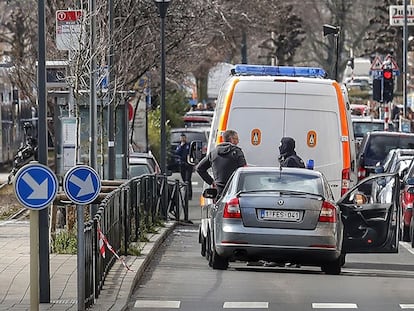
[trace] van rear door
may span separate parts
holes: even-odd
[[[279,154],[278,147],[282,136],[289,136],[295,139],[297,153],[305,162],[309,159],[314,159],[315,169],[321,171],[327,178],[337,200],[341,196],[342,172],[345,167],[350,167],[350,152],[344,153],[346,143],[349,148],[349,133],[345,125],[346,135],[343,135],[343,123],[348,121],[341,113],[346,114],[345,104],[342,100],[343,107],[339,107],[337,91],[331,82],[322,79],[298,78],[263,77],[259,80],[244,78],[236,83],[227,118],[228,122],[226,128],[238,131],[240,143],[249,165],[276,166],[280,165],[277,159]]]

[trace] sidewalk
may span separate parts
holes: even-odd
[[[30,310],[30,256],[29,221],[0,221],[0,310],[11,310],[16,311]],[[136,283],[140,278],[155,252],[167,236],[176,227],[176,222],[168,222],[165,227],[160,228],[158,233],[149,237],[149,242],[146,242],[141,256],[127,256],[125,260],[127,264],[134,272],[127,271],[120,261],[116,261],[106,279],[104,287],[95,303],[89,310],[110,311],[125,310],[130,295]],[[41,303],[38,310],[68,310],[77,311],[77,255],[66,255],[50,254],[50,304]]]

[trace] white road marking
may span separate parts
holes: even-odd
[[[223,308],[228,309],[233,309],[231,308],[238,309],[268,309],[268,302],[224,302],[223,307]]]
[[[315,309],[356,309],[358,308],[357,304],[351,303],[312,303],[312,308]]]
[[[134,305],[134,308],[173,308],[177,309],[180,308],[180,301],[165,301],[147,300],[137,300]]]
[[[401,304],[399,305],[401,309],[414,309],[414,304]]]
[[[411,243],[409,242],[404,242],[400,241],[400,245],[407,249],[407,251],[408,251],[412,254],[414,255],[414,249],[411,247]]]

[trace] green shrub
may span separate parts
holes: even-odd
[[[68,230],[63,230],[57,233],[53,241],[53,252],[57,253],[58,254],[76,254],[77,252],[77,234],[75,229],[74,229],[67,231]]]

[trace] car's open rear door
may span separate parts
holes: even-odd
[[[400,183],[398,174],[377,174],[369,177],[363,180],[346,194],[338,201],[344,226],[343,253],[398,253],[399,231],[401,220],[399,199]],[[369,188],[366,184],[370,184]]]

